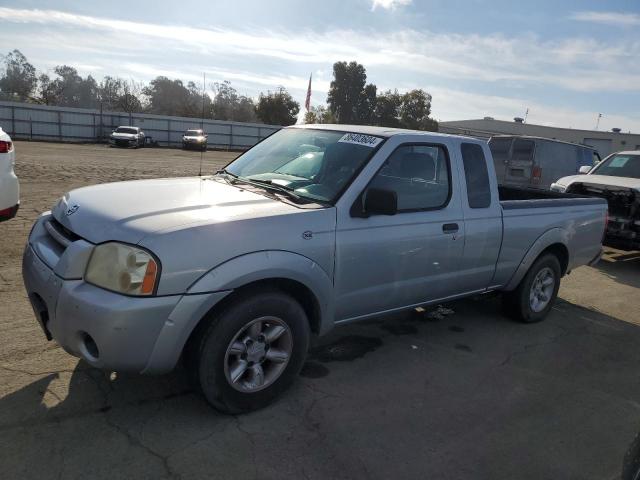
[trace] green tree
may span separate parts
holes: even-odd
[[[329,109],[339,123],[353,123],[358,124],[371,122],[375,108],[376,88],[373,84],[366,85],[366,71],[363,65],[353,61],[349,62],[336,62],[333,66],[334,79],[331,83],[327,99]]]
[[[37,96],[38,94],[37,101],[46,105],[53,105],[57,104],[57,97],[54,84],[48,75],[43,73],[38,77]]]
[[[400,127],[400,108],[402,104],[402,97],[397,90],[387,90],[377,96],[374,118],[374,122],[376,125],[395,128]]]
[[[279,87],[275,92],[261,93],[258,102],[256,109],[256,113],[259,119],[266,124],[281,125],[290,125],[296,122],[298,113],[300,108],[299,103],[294,100],[284,87]]]
[[[149,102],[148,111],[155,114],[166,115],[193,116],[199,116],[194,99],[197,94],[197,90],[194,84],[190,85],[191,89],[187,88],[180,79],[172,80],[163,76],[158,76],[147,85],[141,92],[148,97]]]
[[[310,111],[306,112],[304,120],[304,124],[320,124],[337,123],[331,112],[323,105],[318,105],[320,106],[311,107]]]
[[[11,100],[24,101],[30,99],[37,86],[36,68],[28,62],[26,58],[19,50],[15,49],[3,58],[4,67],[4,71],[0,77],[0,97]]]
[[[84,79],[80,76],[75,68],[67,65],[56,66],[54,70],[58,78],[54,79],[51,84],[51,88],[55,99],[55,104],[62,106],[88,108],[93,108],[97,107],[99,103],[98,96],[98,87],[97,83],[90,74]]]
[[[257,118],[255,110],[255,104],[251,98],[238,94],[236,89],[232,87],[230,81],[212,83],[212,87],[215,94],[213,100],[213,118],[223,120],[229,120],[243,122],[255,122]]]
[[[431,110],[431,104],[432,96],[421,89],[414,89],[402,95],[402,103],[399,110],[400,121],[403,128],[423,130],[437,131],[438,123],[429,117]]]
[[[104,110],[112,111],[118,109],[118,101],[122,94],[124,81],[118,77],[105,76],[98,86],[98,98]]]

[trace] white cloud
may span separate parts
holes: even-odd
[[[565,110],[527,99],[529,91],[535,89],[540,99],[548,91],[556,96],[564,91],[615,94],[640,94],[640,39],[631,40],[621,37],[607,42],[584,37],[550,41],[529,33],[517,36],[437,33],[426,30],[395,30],[391,32],[342,30],[312,31],[274,31],[263,29],[237,30],[127,21],[48,10],[31,10],[0,7],[0,17],[5,25],[12,23],[30,24],[31,28],[0,28],[0,44],[20,47],[37,67],[50,67],[63,63],[80,66],[85,75],[101,68],[101,72],[147,81],[157,75],[200,82],[205,71],[208,81],[231,80],[241,93],[252,95],[282,84],[303,100],[309,73],[313,71],[313,102],[323,100],[331,78],[330,66],[337,60],[355,60],[367,66],[371,80],[384,90],[385,76],[396,79],[391,88],[424,88],[434,95],[434,114],[448,120],[489,115],[508,119],[521,115],[530,106],[530,121],[591,129],[592,112]],[[503,87],[521,90],[523,99],[500,96],[488,96],[456,90],[459,81],[500,92]],[[640,118],[611,117],[605,113],[605,118],[625,129],[640,130]],[[436,88],[444,84],[451,89]],[[39,34],[34,36],[34,24]]]
[[[176,52],[187,49],[202,57],[261,58],[273,62],[290,62],[296,64],[330,65],[337,60],[356,60],[370,68],[378,67],[422,74],[435,79],[504,82],[517,86],[543,85],[585,92],[604,91],[640,91],[640,66],[636,60],[640,55],[640,41],[599,42],[593,39],[569,39],[562,41],[547,41],[530,34],[512,37],[496,34],[489,35],[433,33],[428,31],[402,30],[386,33],[368,31],[332,30],[323,33],[250,30],[208,29],[118,20],[46,10],[29,10],[0,7],[0,17],[5,22],[22,22],[55,27],[55,36],[73,37],[72,48],[102,48],[103,55],[112,55],[116,52],[128,55],[137,50],[142,56],[151,52]],[[68,31],[62,36],[59,27],[66,27]],[[108,42],[105,33],[113,36]]]
[[[413,0],[372,0],[372,11],[375,11],[377,7],[387,10],[394,10],[400,6],[405,6],[411,4]]]
[[[527,119],[527,123],[559,127],[592,130],[596,124],[598,112],[568,108],[563,108],[527,99],[469,93],[446,88],[434,88],[429,90],[434,97],[432,108],[433,116],[440,121],[448,121],[478,118],[490,116],[500,120],[512,121],[515,116],[524,117],[526,109],[530,109]],[[622,128],[624,132],[631,131],[640,132],[640,117],[630,117],[625,115],[605,114],[600,121],[600,130],[608,130],[614,127]]]
[[[573,20],[619,26],[640,26],[640,15],[633,13],[609,12],[585,11],[573,13],[570,17]]]

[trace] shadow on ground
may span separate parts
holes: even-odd
[[[615,250],[608,250],[602,260],[595,265],[595,267],[617,282],[631,286],[631,287],[640,288],[640,252],[636,251],[632,252],[626,252]]]
[[[640,356],[638,327],[560,300],[546,322],[525,326],[502,317],[497,298],[465,301],[419,313],[400,314],[373,321],[341,327],[314,345],[298,382],[278,403],[260,411],[237,417],[220,415],[189,387],[183,371],[156,378],[97,371],[80,362],[70,371],[26,371],[15,365],[6,366],[6,377],[22,385],[0,400],[0,462],[4,478],[412,478],[614,478],[619,475],[623,457],[640,423]]]

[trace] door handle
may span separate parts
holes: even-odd
[[[443,224],[442,229],[444,233],[448,234],[457,233],[459,229],[459,227],[457,223],[446,223],[448,224]]]

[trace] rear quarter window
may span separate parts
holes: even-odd
[[[479,144],[461,143],[461,150],[466,181],[468,202],[470,208],[486,208],[490,206],[491,202],[491,194],[488,171],[486,161],[482,147]]]

